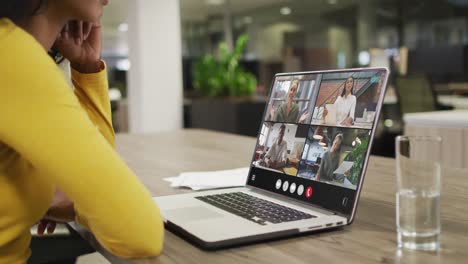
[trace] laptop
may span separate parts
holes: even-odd
[[[386,68],[364,68],[343,70],[285,73],[276,74],[271,89],[266,107],[276,100],[277,105],[286,102],[283,97],[277,96],[283,87],[283,83],[298,80],[302,84],[293,102],[301,109],[307,108],[311,115],[350,77],[354,79],[355,112],[362,111],[370,105],[377,105],[372,127],[348,126],[325,124],[320,120],[313,120],[308,123],[291,123],[284,120],[267,121],[265,113],[258,134],[256,146],[252,146],[252,161],[248,165],[250,170],[244,187],[229,188],[158,197],[153,198],[160,208],[167,229],[203,249],[213,250],[329,229],[336,229],[350,225],[355,217],[359,198],[370,153],[372,142],[383,101],[389,72]],[[264,151],[264,155],[256,155],[259,149]],[[300,145],[303,149],[298,153],[296,147]],[[288,120],[300,120],[300,118],[288,118]]]

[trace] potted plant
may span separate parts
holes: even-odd
[[[201,97],[196,99],[192,100],[190,115],[192,127],[204,128],[209,129],[253,136],[257,135],[265,105],[265,101],[260,101],[253,99],[252,95],[255,93],[257,81],[254,75],[244,70],[239,63],[241,57],[248,39],[246,35],[242,35],[237,40],[233,51],[230,51],[225,43],[221,43],[219,46],[218,56],[207,55],[203,57],[195,64],[193,85],[195,89]]]
[[[354,164],[350,170],[350,175],[349,173],[348,179],[352,184],[356,186],[358,183],[361,172],[364,165],[364,161],[366,152],[369,144],[369,136],[368,134],[363,136],[362,135],[361,142],[356,144],[358,145],[349,153],[347,155],[344,160],[346,161],[350,161],[354,162]]]
[[[247,35],[241,35],[236,42],[235,47],[231,53],[224,42],[219,45],[219,54],[218,58],[211,55],[206,55],[199,60],[195,65],[193,86],[202,96],[213,97],[226,97],[251,96],[255,91],[257,82],[254,75],[245,71],[241,66],[239,62],[248,39]]]

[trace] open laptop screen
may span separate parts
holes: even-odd
[[[320,206],[341,213],[350,215],[359,194],[363,176],[366,167],[373,135],[383,101],[388,71],[382,68],[369,68],[348,70],[283,74],[276,75],[265,112],[257,143],[247,184],[253,186]]]

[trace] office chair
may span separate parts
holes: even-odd
[[[396,91],[400,108],[401,115],[408,113],[419,112],[423,112],[443,110],[450,110],[454,108],[452,107],[443,105],[438,103],[436,95],[432,88],[431,84],[426,76],[420,75],[415,75],[404,77],[400,76],[396,77],[395,84]]]
[[[27,264],[74,264],[79,256],[95,252],[95,249],[90,246],[88,242],[83,239],[76,231],[66,224],[58,224],[54,235],[36,236],[36,226],[31,229],[32,236],[30,248],[31,248],[32,254]]]

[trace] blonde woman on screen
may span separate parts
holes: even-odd
[[[271,116],[273,116],[272,121],[278,122],[297,123],[304,123],[307,118],[308,118],[309,114],[300,115],[299,108],[298,104],[293,101],[298,91],[299,85],[299,81],[294,79],[291,83],[285,102],[281,103],[277,110],[272,109]]]

